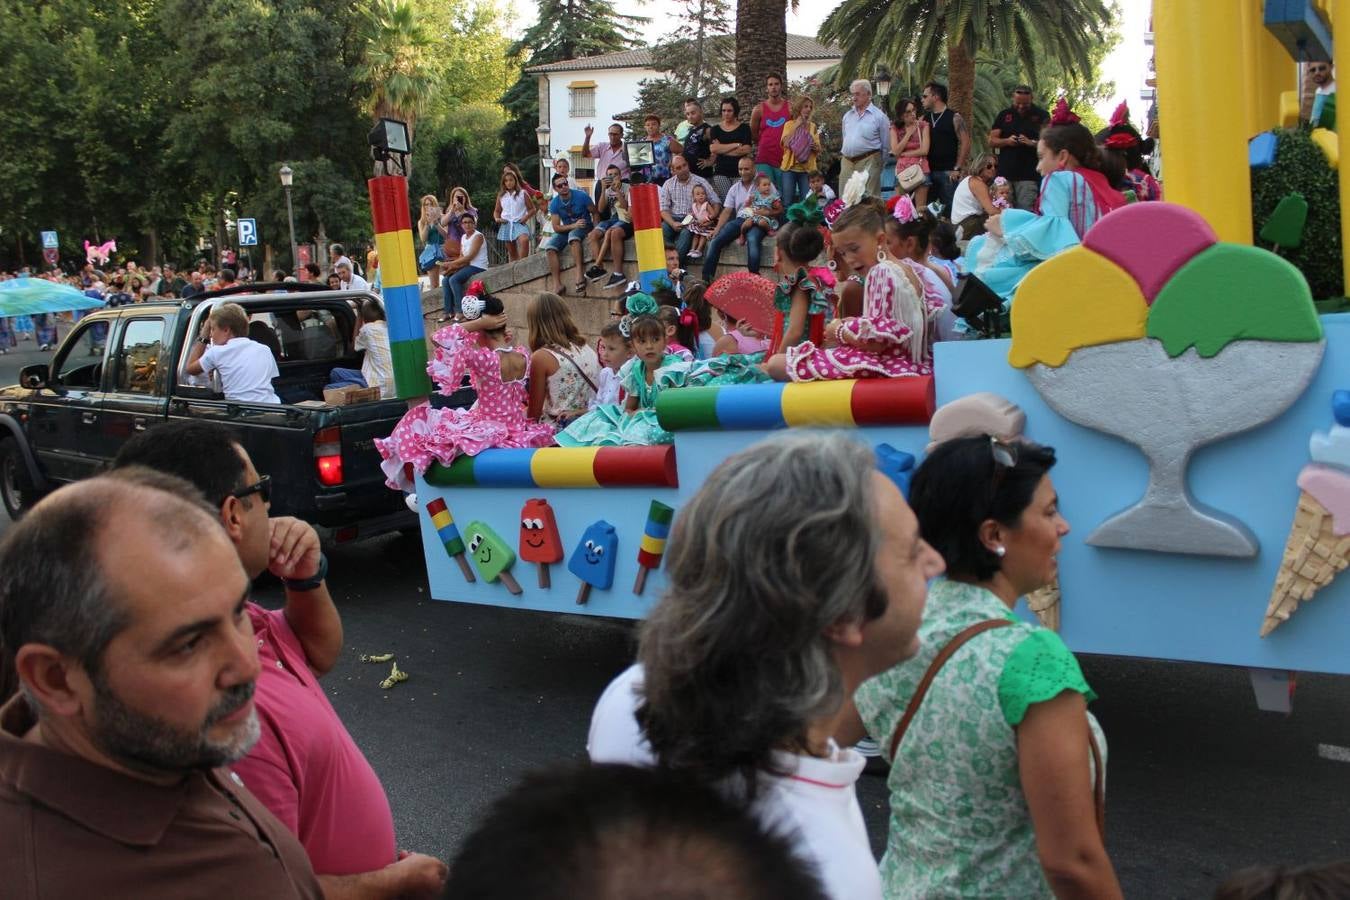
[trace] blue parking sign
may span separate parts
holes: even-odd
[[[252,218],[240,218],[238,221],[238,241],[240,246],[256,246],[258,242],[257,239],[257,232],[256,219]]]

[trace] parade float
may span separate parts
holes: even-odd
[[[640,618],[660,596],[665,582],[660,566],[672,522],[712,469],[728,455],[782,428],[847,429],[876,451],[878,466],[903,488],[929,442],[936,412],[971,395],[996,395],[1016,408],[1024,437],[1056,448],[1059,461],[1052,475],[1072,530],[1062,548],[1057,589],[1018,608],[1057,630],[1074,651],[1249,667],[1263,706],[1286,704],[1293,671],[1350,674],[1350,576],[1337,577],[1350,560],[1350,392],[1350,336],[1350,314],[1321,315],[1304,273],[1283,256],[1307,228],[1307,210],[1279,211],[1258,195],[1258,224],[1253,224],[1253,167],[1280,167],[1279,141],[1251,139],[1298,123],[1296,62],[1337,57],[1350,66],[1350,43],[1333,49],[1330,26],[1336,12],[1350,22],[1350,3],[1238,3],[1203,2],[1156,5],[1154,22],[1168,202],[1133,205],[1103,218],[1077,247],[1042,263],[1024,280],[1012,304],[1012,339],[938,343],[932,377],[682,388],[661,395],[655,413],[675,442],[651,447],[499,449],[431,467],[415,484],[431,593],[437,599],[543,612]],[[386,289],[415,284],[404,181],[385,175],[370,182],[382,260],[407,257],[409,265],[385,270]],[[408,342],[398,390],[410,400],[426,394],[420,308],[409,297],[389,305],[391,338]],[[1330,171],[1349,150],[1343,134],[1316,135]],[[1341,181],[1338,208],[1350,202],[1350,188]]]

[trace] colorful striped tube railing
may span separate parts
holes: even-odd
[[[387,318],[389,342],[397,397],[404,399],[423,397],[431,393],[431,385],[427,371],[428,358],[415,253],[410,218],[407,181],[403,176],[383,175],[368,180],[368,189],[381,273],[382,297]]]
[[[630,204],[639,277],[639,281],[644,291],[649,292],[653,290],[657,280],[666,276],[664,239],[661,224],[658,187],[652,184],[644,184],[630,188]]]
[[[859,427],[869,425],[927,425],[935,409],[934,380],[929,376],[776,384],[732,385],[671,389],[660,394],[656,403],[657,420],[665,430],[759,430],[806,426]]]
[[[635,486],[678,487],[675,451],[673,444],[643,447],[599,447],[520,449],[488,449],[475,456],[460,456],[449,467],[435,463],[423,474],[428,483],[439,487],[462,486],[562,488],[584,488],[602,486]]]

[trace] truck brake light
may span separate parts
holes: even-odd
[[[316,469],[320,483],[326,486],[335,486],[343,484],[343,474],[341,450],[341,431],[339,426],[321,429],[315,434],[313,444]]]

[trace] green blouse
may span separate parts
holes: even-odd
[[[1054,632],[1017,620],[999,598],[983,588],[939,578],[932,584],[920,633],[922,648],[916,656],[865,682],[854,696],[864,723],[889,757],[890,739],[920,679],[937,653],[958,633],[979,620],[1008,617],[1016,624],[977,635],[954,654],[935,679],[908,730],[889,774],[891,813],[887,847],[881,865],[886,898],[1005,897],[1052,898],[1037,856],[1031,818],[1021,789],[1015,729],[1030,706],[1071,690],[1095,700],[1073,655]],[[1106,744],[1098,724],[1089,712],[1088,721],[1105,758]]]

